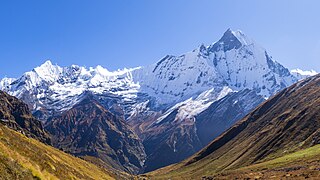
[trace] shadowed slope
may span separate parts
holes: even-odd
[[[10,128],[20,132],[24,134],[29,137],[31,137],[45,143],[50,144],[50,137],[45,131],[41,122],[33,117],[29,110],[28,106],[20,100],[2,91],[0,91],[0,124],[3,124]]]
[[[201,176],[207,174],[213,174],[227,170],[235,169],[257,163],[262,162],[294,152],[320,143],[320,74],[297,83],[285,89],[258,107],[244,118],[233,126],[213,141],[206,147],[192,157],[185,161],[176,165],[164,168],[153,173],[158,175],[169,173],[167,175],[169,178],[171,173],[174,178],[177,175],[186,177],[189,176]]]

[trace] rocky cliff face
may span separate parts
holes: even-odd
[[[131,173],[138,173],[143,166],[146,157],[142,143],[135,134],[128,126],[124,120],[114,115],[108,111],[91,96],[87,96],[72,108],[58,116],[54,117],[47,122],[46,129],[52,134],[53,140],[53,145],[62,150],[80,157],[90,156],[99,158],[104,162],[114,168],[124,170]]]
[[[49,144],[51,143],[49,135],[46,133],[40,121],[33,117],[27,105],[20,100],[2,91],[0,91],[0,123],[5,125],[10,128],[20,132],[24,134],[29,137],[31,137],[45,143]]]
[[[241,91],[232,93],[229,94],[220,100],[217,101],[212,104],[205,110],[196,116],[196,121],[197,133],[200,140],[203,146],[207,145],[210,142],[215,138],[219,136],[224,131],[241,119],[257,106],[264,101],[263,97],[261,95],[257,95],[254,91],[246,89]]]

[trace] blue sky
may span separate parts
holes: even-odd
[[[0,60],[1,64],[0,77],[16,77],[49,59],[54,63],[64,66],[75,64],[86,66],[92,66],[101,65],[110,70],[126,67],[142,66],[154,63],[167,54],[178,55],[193,49],[202,43],[208,45],[218,40],[228,28],[239,29],[265,47],[275,60],[290,68],[313,69],[320,72],[320,10],[320,1],[276,0],[243,0],[239,1],[233,0],[223,0],[219,1],[209,0],[124,0],[94,0],[90,1],[72,0],[37,1],[33,0],[23,1],[11,0],[0,2]]]

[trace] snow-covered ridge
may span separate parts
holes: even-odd
[[[245,35],[241,30],[232,31],[231,29],[226,30],[229,31],[244,45],[248,45],[256,43],[253,41],[255,40],[253,40]]]
[[[223,87],[218,89],[213,88],[206,91],[205,91],[195,98],[190,98],[182,102],[178,103],[172,107],[168,110],[154,122],[157,124],[159,123],[163,120],[174,111],[176,110],[178,111],[176,117],[175,116],[175,121],[189,119],[193,118],[200,113],[206,109],[214,102],[224,97],[231,92],[233,92],[233,90],[226,86]]]
[[[135,98],[140,86],[133,81],[132,72],[133,71],[140,69],[140,67],[136,68],[118,70],[113,72],[109,71],[101,66],[87,68],[74,65],[67,67],[61,67],[57,65],[53,65],[49,60],[40,66],[35,68],[31,71],[24,73],[20,78],[16,79],[5,78],[1,80],[0,89],[6,91],[12,95],[22,99],[28,103],[31,104],[34,110],[43,109],[54,109],[57,111],[63,111],[70,108],[79,101],[80,95],[88,91],[95,93],[101,94],[105,92],[121,97],[124,100],[130,100],[131,98]]]
[[[0,86],[1,88],[0,89],[6,91],[8,91],[11,83],[15,81],[17,79],[13,78],[8,78],[6,77],[0,80]]]
[[[207,90],[219,86],[227,85],[226,84],[220,74],[216,70],[211,61],[203,54],[202,47],[196,49],[180,56],[167,56],[160,60],[159,62],[148,67],[143,68],[139,71],[134,72],[134,76],[136,80],[141,86],[141,91],[144,92],[157,99],[158,103],[163,104],[168,104],[177,103],[199,94]]]
[[[267,98],[275,93],[297,81],[297,78],[290,74],[289,70],[271,58],[265,49],[244,34],[240,31],[233,31],[228,29],[224,34],[220,40],[207,47],[203,45],[192,51],[178,56],[174,56],[168,55],[156,63],[148,67],[142,69],[135,78],[140,82],[141,90],[146,92],[152,96],[157,97],[159,102],[166,104],[173,101],[177,103],[198,95],[202,92],[212,88],[227,86],[234,90],[238,91],[246,88],[255,90],[258,94]]]
[[[299,79],[303,79],[308,77],[313,76],[319,73],[313,70],[307,71],[302,70],[297,68],[298,69],[293,69],[290,71],[291,73],[292,74]]]

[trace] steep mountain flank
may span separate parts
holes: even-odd
[[[145,164],[145,172],[146,172],[174,163],[176,163],[190,156],[198,151],[232,125],[238,120],[242,118],[264,100],[262,96],[257,95],[254,91],[246,89],[242,91],[230,93],[221,99],[211,104],[208,108],[198,115],[194,117],[186,117],[179,119],[177,114],[183,109],[175,109],[162,120],[151,124],[147,121],[145,121],[145,125],[139,126],[144,128],[141,137],[143,141],[146,151],[148,157]],[[185,104],[190,105],[190,102]]]
[[[319,105],[320,103],[320,76],[318,75],[300,82],[282,91],[260,106],[248,115],[242,120],[237,123],[215,140],[186,164],[190,164],[205,157],[209,154],[213,153],[218,146],[222,143],[224,147],[231,143],[235,142],[239,144],[239,147],[235,144],[226,148],[230,151],[247,145],[247,147],[241,150],[244,154],[237,158],[237,161],[233,162],[231,166],[250,164],[259,160],[261,160],[271,154],[277,155],[281,155],[285,152],[291,152],[297,149],[305,147],[309,147],[319,143],[320,117]]]
[[[64,151],[80,157],[90,156],[100,158],[102,161],[116,169],[124,170],[131,173],[138,173],[143,166],[145,159],[145,153],[142,144],[138,138],[123,120],[108,111],[91,96],[88,96],[72,108],[61,115],[51,119],[46,126],[46,129],[52,134],[53,144],[56,147]]]
[[[33,117],[27,105],[20,100],[15,97],[11,96],[6,93],[2,91],[0,91],[0,124],[3,124],[10,128],[20,132],[24,134],[29,137],[31,137],[45,143],[50,144],[50,137],[45,131],[43,127],[41,122]]]
[[[211,142],[215,138],[225,131],[239,120],[241,119],[257,106],[264,101],[263,97],[258,95],[252,90],[245,89],[241,91],[229,94],[220,100],[217,101],[212,104],[205,110],[203,112],[196,116],[196,121],[197,133],[199,138],[201,142],[204,146]]]

